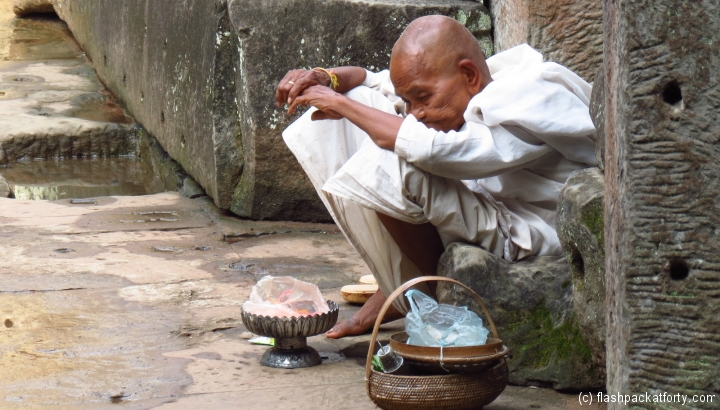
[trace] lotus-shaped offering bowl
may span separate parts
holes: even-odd
[[[260,362],[264,366],[289,369],[315,366],[321,364],[322,359],[315,349],[307,345],[307,337],[323,333],[331,329],[337,321],[339,312],[339,307],[337,303],[332,301],[327,301],[330,311],[326,313],[299,317],[275,317],[255,315],[243,310],[241,315],[244,325],[250,332],[275,339],[275,345],[264,353]]]

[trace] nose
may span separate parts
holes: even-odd
[[[425,109],[421,106],[417,105],[413,105],[411,108],[411,114],[419,121],[420,121],[426,117],[424,110]]]

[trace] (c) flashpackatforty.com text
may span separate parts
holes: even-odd
[[[580,405],[591,405],[594,403],[620,403],[625,405],[635,403],[674,403],[682,405],[693,403],[712,403],[716,401],[716,394],[698,395],[687,395],[678,393],[672,394],[666,392],[660,393],[651,393],[647,392],[640,394],[602,393],[604,392],[590,393],[586,393],[580,392],[578,398]]]

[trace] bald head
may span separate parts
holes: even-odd
[[[390,77],[395,89],[395,93],[405,101],[405,111],[430,128],[441,131],[459,130],[465,122],[463,114],[472,98],[483,90],[488,83],[492,80],[483,54],[474,36],[460,23],[450,18],[442,16],[426,16],[415,20],[407,27],[393,48],[390,64]]]
[[[391,60],[412,61],[413,65],[420,63],[433,71],[436,75],[451,74],[456,68],[458,63],[463,60],[469,60],[473,62],[482,74],[490,77],[484,55],[476,39],[469,30],[457,21],[449,17],[437,15],[432,15],[419,18],[410,23],[393,47]]]

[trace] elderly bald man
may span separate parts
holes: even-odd
[[[352,318],[335,326],[326,335],[333,338],[364,333],[371,328],[387,295],[404,282],[420,275],[435,275],[440,256],[448,244],[456,241],[474,244],[511,262],[535,255],[558,255],[561,251],[555,228],[555,211],[559,192],[570,173],[594,163],[594,128],[588,112],[590,86],[571,71],[555,63],[543,62],[542,56],[525,44],[486,59],[473,35],[457,21],[440,15],[419,18],[410,24],[393,47],[389,71],[374,73],[359,67],[337,67],[330,70],[291,70],[279,83],[276,94],[277,105],[289,104],[288,114],[301,105],[312,107],[282,133],[285,141],[300,162],[338,226],[367,263],[381,288]],[[386,320],[401,318],[407,306],[401,300]]]

